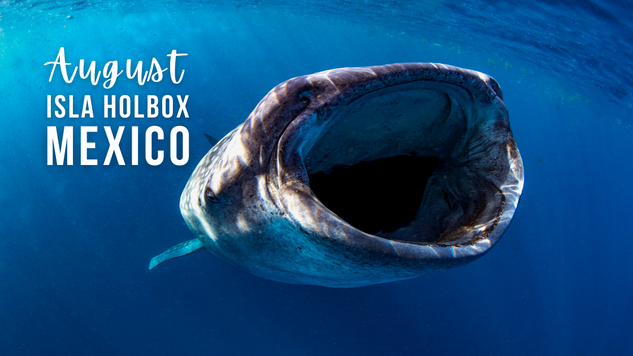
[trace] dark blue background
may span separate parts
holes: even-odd
[[[633,235],[630,230],[632,129],[631,88],[627,83],[630,25],[612,5],[548,3],[522,8],[512,3],[463,5],[449,2],[392,2],[386,9],[353,2],[305,7],[249,1],[214,4],[142,3],[132,6],[83,3],[3,3],[0,56],[0,351],[1,355],[96,354],[160,355],[241,354],[301,355],[402,354],[442,355],[446,354],[525,355],[630,354],[633,350],[628,340],[633,333]],[[291,77],[337,67],[371,65],[410,61],[442,62],[487,72],[500,82],[526,172],[525,189],[514,220],[503,239],[489,254],[471,265],[402,282],[351,289],[288,285],[253,277],[204,251],[147,271],[149,258],[192,236],[179,214],[178,198],[192,170],[209,148],[203,132],[219,138],[241,123],[270,88]],[[66,85],[57,73],[49,84],[50,65],[62,45],[73,67],[82,59],[102,67],[108,60],[143,60],[147,66],[153,56],[165,64],[172,48],[189,55],[177,62],[186,71],[182,84],[150,83],[141,87],[122,76],[110,91],[78,80]],[[97,148],[91,155],[102,162],[108,144],[102,126],[126,126],[122,147],[128,166],[80,166],[78,149],[74,166],[46,166],[46,125],[98,125]],[[178,168],[167,161],[156,168],[146,165],[141,154],[139,167],[129,165],[129,130],[132,125],[161,127],[186,126],[191,134],[190,163]],[[102,119],[99,99],[104,95],[189,95],[189,119]],[[92,95],[96,119],[47,119],[45,103],[47,95]],[[592,22],[593,29],[573,25],[575,20]],[[600,43],[604,48],[582,47],[586,43]],[[592,63],[590,52],[602,57]]]

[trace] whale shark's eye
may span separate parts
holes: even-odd
[[[305,104],[310,102],[310,93],[306,91],[307,92],[303,92],[299,95],[299,99],[301,100],[301,102]]]
[[[212,203],[218,203],[219,201],[214,192],[208,187],[205,188],[204,197],[205,201],[207,204]]]

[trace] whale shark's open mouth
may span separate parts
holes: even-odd
[[[513,217],[523,188],[523,168],[520,155],[510,129],[508,115],[497,81],[483,73],[435,63],[402,63],[373,67],[339,68],[290,79],[274,87],[259,103],[245,121],[211,148],[195,169],[181,195],[180,210],[195,238],[172,247],[151,260],[150,269],[163,262],[206,248],[218,256],[256,275],[283,282],[342,287],[352,287],[412,278],[426,271],[456,267],[471,262],[484,255],[500,239]]]
[[[330,172],[319,171],[310,175],[310,186],[320,200],[335,213],[344,220],[364,232],[383,236],[399,229],[415,223],[416,216],[421,205],[427,183],[442,161],[437,157],[421,157],[414,155],[400,155],[369,161],[365,161],[349,166],[340,166],[332,168]]]
[[[510,129],[501,114],[479,105],[465,89],[457,85],[422,81],[383,88],[342,104],[333,113],[310,149],[304,151],[304,161],[312,191],[325,206],[349,224],[363,232],[389,239],[412,243],[461,244],[483,236],[494,229],[503,211],[504,198],[498,182],[508,171],[508,153],[503,132]]]

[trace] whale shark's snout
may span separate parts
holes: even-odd
[[[485,74],[439,64],[412,63],[360,68],[342,68],[291,79],[275,87],[257,106],[246,121],[217,143],[198,165],[183,192],[180,205],[183,216],[196,238],[176,246],[153,259],[150,268],[166,260],[184,255],[205,247],[218,256],[257,275],[278,281],[339,287],[351,287],[411,278],[430,270],[448,268],[465,264],[483,255],[498,241],[510,222],[518,203],[523,185],[522,161],[511,131],[501,91],[496,81]]]

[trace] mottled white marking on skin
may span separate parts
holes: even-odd
[[[248,220],[245,215],[246,213],[247,212],[243,212],[238,214],[237,218],[237,222],[236,224],[238,228],[241,233],[246,233],[250,231],[251,230],[249,224],[248,225]]]

